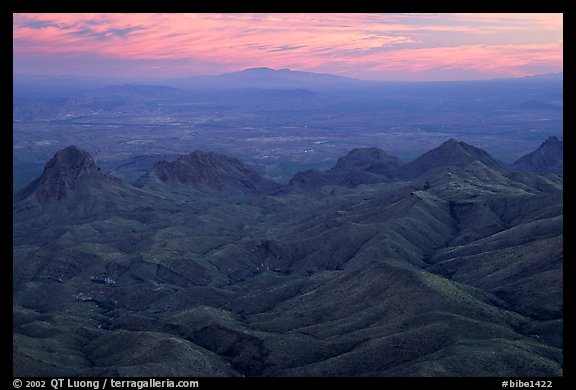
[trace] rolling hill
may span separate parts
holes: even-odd
[[[339,159],[330,171],[301,171],[285,188],[263,177],[238,160],[223,155],[196,151],[172,162],[157,162],[136,188],[98,170],[91,155],[73,146],[60,151],[47,163],[43,175],[14,197],[13,371],[15,376],[452,376],[554,377],[563,375],[563,199],[563,183],[559,177],[516,171],[482,150],[460,141],[450,140],[406,165],[377,148],[357,149]]]

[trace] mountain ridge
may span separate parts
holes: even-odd
[[[536,156],[546,162],[550,160],[550,154],[558,150],[562,151],[562,142],[555,137],[549,137],[537,150],[521,158],[511,166],[494,158],[484,150],[451,138],[437,147],[406,163],[376,147],[368,148],[355,148],[346,155],[338,158],[334,166],[326,171],[307,170],[296,173],[289,182],[287,188],[295,187],[317,189],[324,185],[342,185],[355,187],[361,184],[371,184],[404,178],[412,180],[440,168],[454,166],[463,167],[477,161],[490,168],[506,174],[517,168],[521,171],[535,171],[535,169],[523,168],[523,161],[531,160]],[[261,175],[248,165],[238,159],[214,152],[205,152],[196,150],[173,161],[160,160],[153,163],[151,169],[134,183],[137,187],[141,188],[153,182],[182,184],[200,191],[228,192],[232,193],[269,194],[282,189],[281,185]],[[68,190],[74,189],[83,176],[90,176],[102,181],[121,183],[120,179],[102,172],[96,166],[93,158],[89,153],[72,145],[59,151],[46,163],[43,174],[23,189],[14,194],[17,200],[36,192],[44,200],[53,197],[59,199],[65,197]],[[559,158],[554,157],[553,162],[561,167],[563,161],[560,154]]]
[[[281,89],[316,88],[325,89],[338,88],[364,85],[367,81],[324,73],[317,73],[301,71],[295,71],[288,69],[274,69],[266,67],[257,67],[255,68],[249,68],[239,71],[219,74],[215,75],[193,76],[169,82],[167,84],[176,86],[177,85],[188,88],[214,88],[223,89],[246,88]]]
[[[87,152],[73,145],[71,145],[59,151],[46,163],[41,176],[29,185],[16,194],[16,199],[22,199],[36,193],[40,199],[45,201],[51,198],[55,198],[59,200],[66,197],[69,191],[77,188],[83,176],[91,176],[99,180],[109,180],[109,178],[96,167],[93,157]]]
[[[213,152],[204,152],[196,150],[191,153],[183,156],[172,162],[164,161],[156,162],[149,173],[136,181],[137,185],[143,187],[149,182],[155,180],[164,183],[177,183],[185,185],[200,191],[207,191],[257,194],[274,192],[280,187],[277,183],[260,175],[253,169],[238,159]]]
[[[150,85],[156,84],[176,86],[186,80],[208,80],[217,78],[221,76],[256,73],[303,75],[307,77],[314,77],[315,75],[332,77],[342,81],[364,82],[371,83],[399,83],[398,81],[390,80],[359,79],[350,77],[335,75],[330,73],[301,71],[288,69],[276,69],[264,66],[259,67],[251,67],[236,71],[227,72],[213,75],[193,75],[171,80],[152,79],[145,84]],[[124,77],[101,77],[77,75],[44,75],[38,74],[30,75],[13,73],[13,80],[18,83],[59,85],[63,84],[78,85],[83,84],[93,86],[109,84],[126,84],[139,83],[137,79]],[[512,78],[506,77],[501,78],[480,80],[480,81],[519,80],[552,80],[563,79],[563,72],[539,74]],[[474,82],[479,80],[456,80],[464,82]],[[413,83],[410,81],[400,81],[407,83]],[[426,81],[421,81],[425,83],[431,83]]]
[[[406,165],[404,173],[408,178],[414,178],[423,174],[434,168],[439,168],[447,166],[463,166],[477,160],[489,167],[494,169],[506,171],[510,170],[508,165],[494,158],[484,150],[468,144],[462,141],[458,141],[453,138],[451,138],[439,146],[423,154],[419,157]]]
[[[29,206],[30,197],[15,202],[13,249],[13,375],[140,376],[457,376],[554,377],[563,375],[563,187],[561,178],[499,168],[499,164],[474,147],[454,140],[434,151],[455,152],[427,168],[421,159],[413,180],[401,172],[406,165],[378,149],[356,149],[334,163],[339,179],[329,182],[321,171],[303,172],[311,179],[327,180],[319,189],[299,191],[254,192],[253,170],[231,157],[196,151],[170,163],[158,162],[144,186],[137,188],[124,183],[108,185],[99,181],[92,159],[80,150],[70,149],[51,162],[59,176],[79,179],[60,199],[53,197],[34,214],[21,212]],[[389,168],[400,169],[388,176]]]
[[[521,157],[512,164],[515,169],[523,171],[528,171],[540,174],[553,173],[563,177],[563,142],[554,136],[550,136],[535,150]]]

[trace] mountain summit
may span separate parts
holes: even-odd
[[[16,218],[26,224],[46,224],[73,220],[79,218],[92,217],[96,215],[103,216],[114,212],[148,206],[150,202],[159,203],[159,199],[146,200],[144,195],[136,188],[109,174],[103,173],[96,165],[92,156],[86,151],[73,145],[59,151],[46,163],[42,174],[22,190],[16,193],[13,198],[13,211]]]
[[[235,72],[205,76],[195,76],[185,79],[174,80],[172,85],[181,88],[222,89],[241,89],[248,88],[281,90],[338,88],[364,85],[364,81],[356,79],[324,73],[317,73],[284,69],[273,69],[265,67],[259,67],[255,68],[250,68]]]
[[[339,158],[335,166],[326,172],[322,172],[312,169],[296,173],[290,181],[289,185],[292,189],[307,190],[316,190],[325,185],[343,185],[349,187],[355,187],[362,184],[371,184],[388,181],[392,178],[397,176],[403,165],[399,159],[386,153],[382,149],[375,147],[369,148],[356,148],[352,150],[346,155]]]
[[[57,177],[65,173],[68,177],[76,179],[89,172],[93,172],[96,168],[94,160],[90,154],[86,151],[81,149],[73,145],[65,148],[57,152],[51,160],[49,160],[45,166],[44,172],[44,176],[49,177]]]
[[[485,150],[478,148],[461,141],[451,138],[436,148],[422,155],[406,166],[405,174],[409,177],[416,177],[432,169],[449,166],[466,166],[474,161],[478,161],[491,168],[507,171],[509,169],[505,164],[489,155]]]
[[[349,152],[346,156],[340,157],[337,161],[336,166],[331,170],[356,169],[363,170],[375,173],[389,173],[396,170],[400,167],[401,163],[397,157],[386,154],[383,150],[375,147],[370,148],[356,148]]]
[[[155,163],[150,173],[138,180],[137,185],[144,185],[158,179],[161,183],[173,184],[183,184],[203,192],[245,193],[256,194],[271,192],[279,188],[278,184],[271,180],[264,178],[249,166],[237,159],[213,152],[203,152],[197,150],[189,154],[181,157],[174,162],[160,161]]]
[[[563,176],[563,142],[553,135],[544,141],[536,150],[520,158],[513,164],[514,168],[518,170],[535,172],[539,174],[552,173],[558,174],[559,176]]]
[[[42,175],[21,191],[16,197],[23,198],[35,193],[42,200],[46,200],[52,198],[59,200],[65,198],[70,190],[77,188],[82,178],[90,176],[103,178],[106,177],[96,166],[93,157],[86,151],[81,149],[76,146],[70,146],[57,152],[45,165]]]

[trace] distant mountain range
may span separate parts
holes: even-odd
[[[245,88],[268,89],[339,89],[357,87],[379,86],[394,83],[403,83],[394,81],[363,80],[324,73],[320,73],[282,69],[274,69],[266,67],[259,67],[255,68],[248,68],[241,71],[212,75],[200,75],[175,79],[157,79],[144,82],[140,79],[92,77],[76,76],[50,76],[13,74],[13,79],[16,87],[35,88],[42,85],[57,87],[78,88],[90,88],[109,85],[113,88],[124,85],[135,85],[150,86],[159,85],[182,89],[241,89]],[[532,80],[536,81],[557,80],[563,80],[563,72],[546,74],[518,78],[509,78],[488,80],[488,81],[509,80]],[[142,88],[138,92],[143,92]]]
[[[47,86],[71,88],[90,88],[108,86],[110,93],[118,86],[135,85],[150,86],[159,85],[181,89],[241,89],[246,88],[269,89],[311,89],[338,88],[364,85],[367,81],[328,74],[288,70],[290,69],[273,69],[265,67],[249,68],[241,71],[214,75],[201,75],[175,79],[160,79],[144,82],[140,79],[118,79],[99,77],[65,76],[13,75],[14,84],[19,88],[36,88],[43,85]],[[142,92],[142,87],[136,92]]]
[[[323,73],[317,73],[298,71],[294,71],[287,69],[280,69],[278,70],[265,67],[251,68],[236,72],[205,76],[197,76],[164,82],[168,85],[176,86],[187,89],[207,89],[211,88],[220,89],[241,89],[245,88],[268,89],[276,89],[280,90],[287,89],[338,89],[366,85],[366,81]]]

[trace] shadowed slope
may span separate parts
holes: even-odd
[[[407,165],[403,171],[407,177],[412,178],[419,176],[435,168],[451,166],[465,166],[476,160],[491,168],[503,171],[508,171],[509,169],[505,164],[495,159],[482,149],[477,148],[462,141],[458,141],[452,138],[430,151],[425,153]]]
[[[87,152],[74,146],[70,146],[57,152],[53,158],[47,162],[42,175],[13,196],[13,207],[14,223],[40,227],[44,224],[57,223],[68,223],[89,218],[101,218],[121,212],[128,212],[138,219],[146,218],[146,211],[153,207],[171,207],[169,202],[159,196],[136,188],[111,175],[103,173],[97,168],[91,155]]]
[[[195,153],[155,171],[141,190],[101,176],[84,157],[81,164],[64,164],[71,178],[64,180],[65,197],[36,198],[38,186],[14,208],[14,373],[20,375],[247,376],[562,376],[562,295],[563,187],[557,176],[547,177],[498,169],[484,154],[454,141],[445,150],[453,154],[411,181],[393,179],[353,186],[326,183],[324,197],[295,192],[261,195],[257,180],[243,166],[219,155]],[[343,158],[339,167],[373,175],[371,157],[386,159],[377,149],[358,158]],[[17,210],[33,198],[42,207],[43,229],[30,229],[27,224],[36,218]],[[106,210],[78,220],[62,209],[81,210],[104,199],[111,202]]]
[[[556,137],[552,136],[546,140],[534,151],[520,158],[513,164],[514,168],[518,170],[534,172],[540,174],[553,173],[562,176],[563,174],[563,142]]]
[[[263,177],[240,160],[213,152],[194,151],[190,154],[181,157],[174,162],[160,161],[155,163],[150,173],[137,181],[137,186],[152,185],[156,182],[171,184],[181,184],[190,188],[203,192],[244,193],[253,195],[274,192],[280,187],[273,181]]]
[[[337,185],[349,187],[356,187],[362,184],[372,184],[389,181],[393,178],[397,177],[402,166],[401,162],[397,157],[389,155],[379,148],[355,148],[345,156],[339,158],[335,166],[326,172],[321,172],[314,170],[310,170],[299,172],[293,177],[289,183],[289,187],[294,190],[317,190],[326,185]]]

